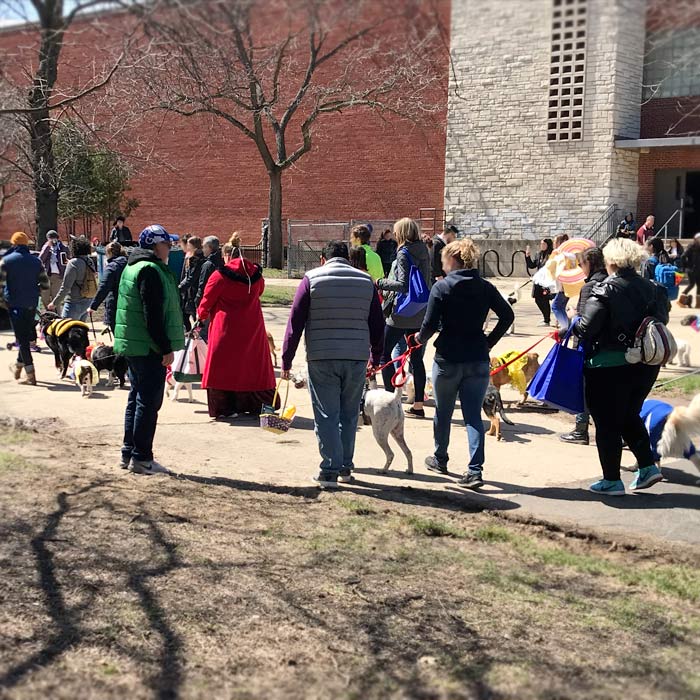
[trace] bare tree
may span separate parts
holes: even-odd
[[[234,128],[254,142],[269,178],[270,265],[280,268],[283,262],[283,173],[309,152],[325,118],[349,109],[368,109],[419,121],[439,110],[447,59],[433,6],[417,0],[240,0],[157,0],[157,5],[130,8],[141,13],[149,43],[148,60],[141,63],[140,76],[152,107],[188,117],[207,115]]]
[[[63,0],[31,0],[31,7],[37,18],[26,16],[30,30],[36,31],[36,42],[30,52],[19,51],[13,56],[4,56],[3,69],[0,79],[0,120],[9,121],[25,130],[26,139],[15,137],[12,147],[0,159],[13,165],[19,176],[30,177],[34,193],[36,230],[39,242],[43,242],[48,230],[58,228],[58,182],[53,146],[54,128],[65,111],[74,109],[78,102],[100,91],[112,78],[125,58],[124,50],[115,58],[110,56],[105,66],[93,69],[93,73],[86,79],[64,86],[60,92],[57,86],[59,67],[67,33],[87,11],[105,3],[100,0],[85,0],[72,4],[67,12]],[[17,0],[0,0],[0,8],[19,16],[25,5]]]
[[[645,61],[645,79],[643,87],[643,103],[660,98],[673,98],[675,102],[675,119],[667,126],[666,136],[690,136],[700,134],[700,52],[700,3],[696,0],[650,0],[648,7]]]

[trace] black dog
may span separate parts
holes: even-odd
[[[54,354],[56,367],[60,374],[61,379],[65,378],[71,358],[75,356],[85,358],[87,349],[89,344],[87,324],[78,322],[70,323],[70,319],[64,319],[60,322],[57,314],[46,312],[40,318],[42,333],[48,346]]]
[[[491,424],[487,434],[496,436],[498,441],[502,439],[500,420],[509,425],[515,424],[507,418],[499,391],[493,384],[489,384],[482,406],[484,412],[489,419]]]
[[[115,355],[113,347],[108,345],[98,345],[92,351],[90,359],[93,364],[100,373],[103,370],[108,371],[111,379],[118,379],[120,389],[123,389],[125,385],[125,377],[128,367],[125,356],[119,354]]]

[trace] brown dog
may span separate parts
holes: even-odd
[[[277,354],[277,350],[275,344],[274,338],[270,332],[266,332],[268,342],[269,346],[270,352],[274,360],[274,367],[278,367]]]
[[[525,380],[525,386],[531,381],[540,367],[539,356],[537,353],[529,353],[525,356],[526,362],[522,369]],[[504,385],[511,383],[511,376],[507,368],[491,376],[491,381],[498,391]],[[489,359],[491,371],[503,365],[504,361],[496,356]],[[520,405],[524,404],[528,397],[525,387],[517,386],[513,385],[521,394]]]

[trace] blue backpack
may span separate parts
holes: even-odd
[[[676,279],[676,275],[679,271],[677,267],[668,263],[657,265],[654,273],[655,281],[664,287],[667,291],[669,300],[672,301],[678,298],[679,292],[679,288]]]
[[[397,316],[413,317],[427,307],[430,291],[418,267],[416,267],[408,251],[404,248],[403,251],[408,258],[410,266],[408,292],[398,294],[396,298],[394,313]]]

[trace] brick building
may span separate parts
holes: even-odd
[[[700,12],[692,3],[650,2],[643,0],[538,0],[477,3],[473,0],[453,0],[451,29],[454,72],[450,81],[446,156],[445,207],[467,233],[530,238],[565,232],[581,234],[614,226],[625,211],[634,211],[640,225],[647,214],[656,213],[657,230],[667,223],[667,236],[700,232],[700,137],[700,78],[697,64],[700,33]]]
[[[467,233],[528,239],[563,232],[582,234],[616,225],[625,211],[634,211],[640,225],[647,213],[656,213],[658,230],[668,221],[667,236],[700,232],[700,136],[700,72],[697,67],[700,32],[700,8],[664,0],[489,0],[442,0],[441,9],[449,19],[451,70],[445,60],[445,89],[435,97],[442,109],[428,128],[368,112],[351,112],[328,119],[312,151],[285,175],[284,218],[296,220],[348,221],[352,219],[385,220],[417,215],[422,207],[443,211]],[[234,228],[243,232],[246,243],[257,242],[267,210],[268,179],[252,143],[233,128],[211,127],[208,121],[171,117],[153,124],[159,159],[169,166],[145,165],[132,180],[133,194],[142,203],[129,221],[133,231],[155,220],[175,230],[226,237]],[[31,200],[12,200],[0,219],[0,236],[32,224]],[[0,30],[0,54],[29,44],[27,27]],[[83,57],[91,51],[89,37],[66,45],[67,65],[88,64]]]

